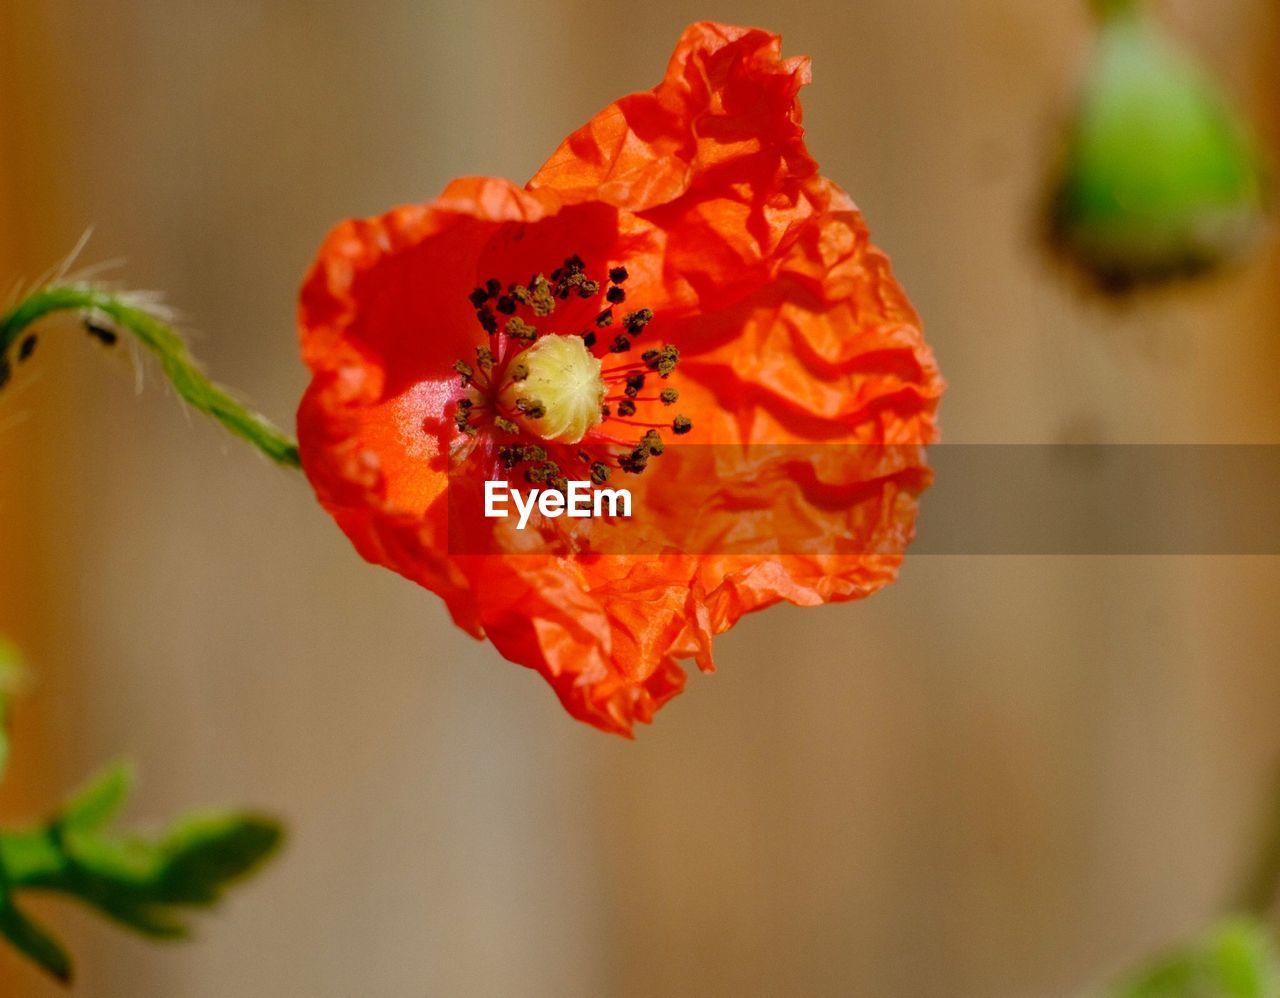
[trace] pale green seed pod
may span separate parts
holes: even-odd
[[[1131,0],[1108,0],[1097,4],[1103,19],[1100,37],[1069,136],[1067,152],[1052,194],[1052,237],[1055,245],[1107,289],[1120,290],[1190,275],[1241,257],[1256,243],[1264,222],[1264,183],[1259,154],[1244,122],[1232,111],[1216,84]]]
[[[606,392],[602,374],[602,362],[587,350],[581,337],[550,334],[540,338],[515,360],[522,363],[528,375],[521,380],[509,380],[502,388],[499,401],[507,411],[519,414],[515,417],[527,431],[543,439],[575,444],[602,420],[601,408]]]

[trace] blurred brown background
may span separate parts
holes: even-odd
[[[1231,893],[1280,750],[1280,564],[1269,558],[915,557],[896,586],[866,603],[814,610],[777,609],[746,621],[718,644],[719,674],[700,678],[630,745],[569,720],[544,684],[453,629],[437,599],[358,559],[298,476],[277,470],[182,408],[153,373],[139,394],[130,368],[71,329],[47,329],[37,359],[0,403],[0,627],[26,646],[36,681],[17,709],[17,754],[0,801],[4,821],[36,816],[108,757],[132,755],[144,777],[131,817],[144,822],[202,802],[256,803],[286,816],[294,834],[287,853],[180,946],[147,945],[56,899],[30,905],[71,943],[84,996],[852,995],[1005,998],[1064,995],[1203,925]],[[293,296],[319,239],[336,219],[434,195],[455,174],[487,173],[525,179],[566,133],[615,96],[656,83],[681,27],[699,17],[758,24],[782,32],[787,53],[813,56],[815,83],[804,95],[810,144],[825,172],[851,189],[920,309],[951,385],[942,416],[948,441],[1273,442],[1280,440],[1280,257],[1275,250],[1221,279],[1119,308],[1092,299],[1044,259],[1034,240],[1038,190],[1091,33],[1084,2],[912,2],[391,3],[4,0],[0,5],[0,283],[37,277],[94,226],[83,264],[123,257],[111,276],[132,287],[160,288],[185,314],[209,369],[286,424],[306,379],[294,349]],[[1280,156],[1280,9],[1273,0],[1167,1],[1165,21],[1210,63]],[[0,949],[0,994],[44,997],[58,990]]]

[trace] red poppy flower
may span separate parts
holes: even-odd
[[[493,177],[457,179],[435,201],[341,224],[328,236],[303,287],[300,312],[303,354],[314,376],[298,411],[301,459],[320,500],[366,559],[391,568],[442,596],[458,625],[545,676],[573,716],[624,735],[683,688],[682,658],[710,671],[712,639],[747,613],[783,600],[806,605],[864,597],[894,579],[927,478],[921,446],[933,439],[941,381],[912,309],[846,193],[819,173],[803,142],[797,93],[809,80],[808,60],[780,57],[780,38],[764,31],[704,23],[687,28],[658,87],[614,102],[565,141],[524,189]],[[583,522],[537,517],[527,530],[478,514],[487,480],[562,491],[575,478],[630,487],[636,507],[627,548],[594,546]],[[827,447],[895,445],[832,470]]]

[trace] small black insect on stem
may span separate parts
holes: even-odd
[[[114,346],[118,340],[118,334],[113,330],[90,319],[85,319],[84,324],[87,333],[98,340],[103,344],[108,347]]]

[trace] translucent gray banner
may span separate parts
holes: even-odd
[[[935,476],[933,486],[923,495],[913,554],[1280,554],[1280,445],[939,445],[927,450]]]
[[[514,495],[486,506],[486,480],[502,479],[504,490],[530,491],[552,485],[527,462],[510,467],[474,454],[451,473],[447,499],[452,553],[715,555],[936,555],[940,554],[1127,555],[1280,554],[1280,445],[834,445],[816,444],[733,446],[668,444],[638,476],[614,469],[604,488],[630,490],[630,515],[547,516],[535,507],[522,524]],[[564,480],[590,479],[590,456],[566,452],[556,466]],[[584,480],[578,492],[589,495],[600,488]]]

